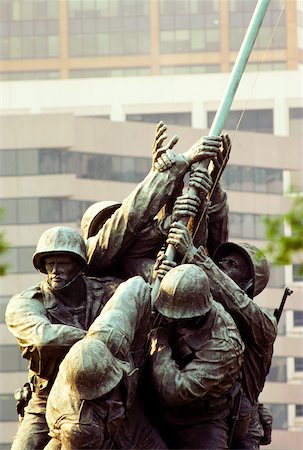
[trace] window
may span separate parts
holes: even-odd
[[[244,111],[237,110],[233,110],[229,112],[227,119],[224,125],[226,129],[230,130],[251,131],[265,133],[273,133],[273,109],[264,109],[262,110],[248,110]],[[208,127],[210,128],[216,113],[215,111],[210,111],[207,113]]]
[[[303,282],[303,269],[302,264],[294,264],[293,267],[293,281],[296,282]]]
[[[285,285],[285,280],[284,267],[279,266],[277,267],[271,267],[270,272],[270,276],[268,284],[268,287],[272,287],[283,288]]]
[[[0,345],[0,361],[5,361],[5,365],[1,365],[1,371],[4,372],[27,371],[27,362],[21,355],[20,348],[16,345]]]
[[[5,323],[5,313],[7,306],[8,302],[10,298],[9,296],[0,296],[0,323]]]
[[[290,108],[289,111],[289,131],[291,136],[302,136],[303,134],[303,108]]]
[[[303,405],[299,404],[301,405],[294,405],[296,406],[295,413],[296,417],[303,417]]]
[[[283,194],[283,174],[282,170],[252,167],[231,165],[227,165],[222,176],[222,182],[226,189],[229,190],[253,192],[261,192],[275,194]]]
[[[263,216],[255,214],[229,213],[229,218],[230,236],[232,237],[250,239],[263,239],[266,237],[266,233],[265,226],[263,222]]]
[[[143,114],[129,114],[126,116],[126,120],[129,121],[153,123],[155,124],[159,122],[159,120],[163,120],[167,124],[190,126],[191,124],[191,113],[183,112],[185,113],[179,112],[181,113],[165,113]]]
[[[287,405],[285,404],[267,404],[266,406],[268,407],[271,412],[273,416],[273,429],[281,429],[285,430],[288,429],[288,416]]]
[[[295,366],[295,371],[298,372],[303,372],[303,358],[294,358]]]
[[[269,374],[267,376],[266,381],[277,382],[286,382],[287,380],[287,373],[286,358],[284,357],[273,357]]]
[[[7,421],[17,421],[18,419],[17,413],[16,410],[16,403],[13,394],[0,394],[0,421],[6,422]]]
[[[32,263],[32,256],[35,251],[35,247],[10,247],[6,253],[0,256],[0,260],[2,264],[8,264],[7,274],[16,273],[32,273],[34,270]]]
[[[294,311],[293,314],[293,318],[294,326],[297,327],[303,327],[303,311]]]

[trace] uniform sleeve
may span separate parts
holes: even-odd
[[[136,188],[123,202],[121,206],[106,222],[97,235],[88,239],[87,244],[87,250],[90,269],[91,273],[99,273],[103,270],[119,260],[134,240],[138,232],[148,225],[156,215],[161,208],[169,199],[173,191],[176,180],[181,178],[190,166],[180,154],[176,160],[175,164],[169,169],[163,172],[151,171],[141,183]]]
[[[151,357],[152,365],[152,375],[155,386],[163,403],[169,407],[194,403],[196,401],[203,400],[205,396],[227,392],[230,387],[234,384],[235,376],[235,372],[239,371],[238,360],[230,356],[229,347],[225,342],[218,339],[213,339],[209,340],[208,346],[201,351],[196,353],[195,358],[181,370],[179,368],[172,356],[172,351],[168,343],[160,339],[158,342],[156,350]]]
[[[9,330],[17,339],[21,347],[27,351],[26,357],[29,359],[29,355],[38,349],[40,354],[44,351],[51,353],[53,347],[55,352],[58,352],[58,347],[69,347],[74,343],[84,337],[86,333],[84,330],[71,326],[59,324],[52,324],[47,317],[44,305],[37,298],[26,298],[21,295],[17,295],[10,300],[6,312],[6,322]]]
[[[244,340],[252,340],[259,349],[261,353],[268,347],[263,344],[267,345],[274,342],[277,334],[277,325],[276,320],[272,314],[266,309],[261,307],[249,298],[245,293],[232,279],[222,272],[210,258],[205,255],[201,247],[190,262],[194,263],[203,268],[208,276],[210,283],[211,291],[215,299],[222,304],[226,311],[232,316],[235,321]]]

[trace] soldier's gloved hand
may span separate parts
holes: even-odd
[[[165,133],[167,128],[165,124],[161,121],[157,124],[156,131],[154,141],[152,147],[152,167],[154,171],[164,171],[169,168],[174,164],[176,157],[172,149],[178,141],[178,135],[173,136],[167,144],[163,145],[164,140],[168,137]]]
[[[167,243],[173,245],[177,252],[183,256],[186,256],[186,258],[191,258],[197,251],[193,244],[193,240],[191,235],[189,231],[186,226],[179,222],[174,222],[171,226],[167,239]]]
[[[212,180],[207,170],[207,169],[197,167],[192,170],[192,171],[190,175],[189,182],[189,186],[193,187],[198,190],[200,197],[201,198],[205,199],[207,195],[210,191],[212,187]]]
[[[170,261],[166,259],[166,257],[165,253],[162,249],[158,254],[157,257],[155,265],[154,264],[153,278],[154,280],[157,276],[161,281],[165,275],[173,268],[178,264],[174,261]]]
[[[221,136],[204,136],[196,142],[189,150],[183,153],[183,157],[191,164],[197,162],[199,162],[207,158],[214,159],[212,158],[217,158],[218,153],[220,153],[220,149],[222,141]]]
[[[178,221],[181,217],[194,217],[198,213],[198,209],[201,202],[200,198],[196,195],[187,193],[183,195],[176,198],[171,217],[171,221],[174,222]]]
[[[229,160],[232,146],[230,136],[227,134],[223,134],[225,135],[221,135],[222,143],[221,150],[217,153],[217,157],[212,159],[212,160],[214,167],[211,173],[211,177],[213,182],[215,182],[218,176],[219,172],[224,170]]]

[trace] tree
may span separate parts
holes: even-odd
[[[293,196],[293,200],[291,208],[285,215],[272,218],[268,217],[264,219],[266,227],[266,234],[268,243],[264,249],[264,251],[275,265],[288,265],[298,261],[299,269],[299,273],[303,275],[303,196],[296,192]],[[285,228],[286,233],[283,232]]]

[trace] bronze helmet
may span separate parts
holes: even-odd
[[[47,273],[45,267],[44,261],[46,256],[56,253],[60,253],[69,254],[76,258],[83,270],[86,268],[87,260],[85,242],[79,233],[75,230],[69,227],[57,226],[48,229],[42,234],[38,242],[35,253],[33,256],[33,264],[36,269],[43,273]]]
[[[161,282],[158,295],[155,301],[155,308],[160,314],[170,319],[186,319],[203,316],[211,309],[212,296],[210,290],[208,278],[203,269],[193,264],[182,264],[169,271],[164,277]]]
[[[101,201],[91,205],[84,213],[81,222],[81,234],[86,241],[89,237],[96,235],[106,221],[121,205],[121,203],[114,201]]]
[[[248,263],[251,270],[251,274],[253,282],[246,292],[249,297],[252,298],[258,295],[266,286],[268,282],[270,274],[270,266],[268,261],[264,254],[258,248],[251,244],[247,243],[240,243],[238,244],[230,242],[227,242],[220,245],[215,252],[213,258],[214,262],[218,265],[221,259],[226,256],[235,251],[240,251],[246,258]]]

